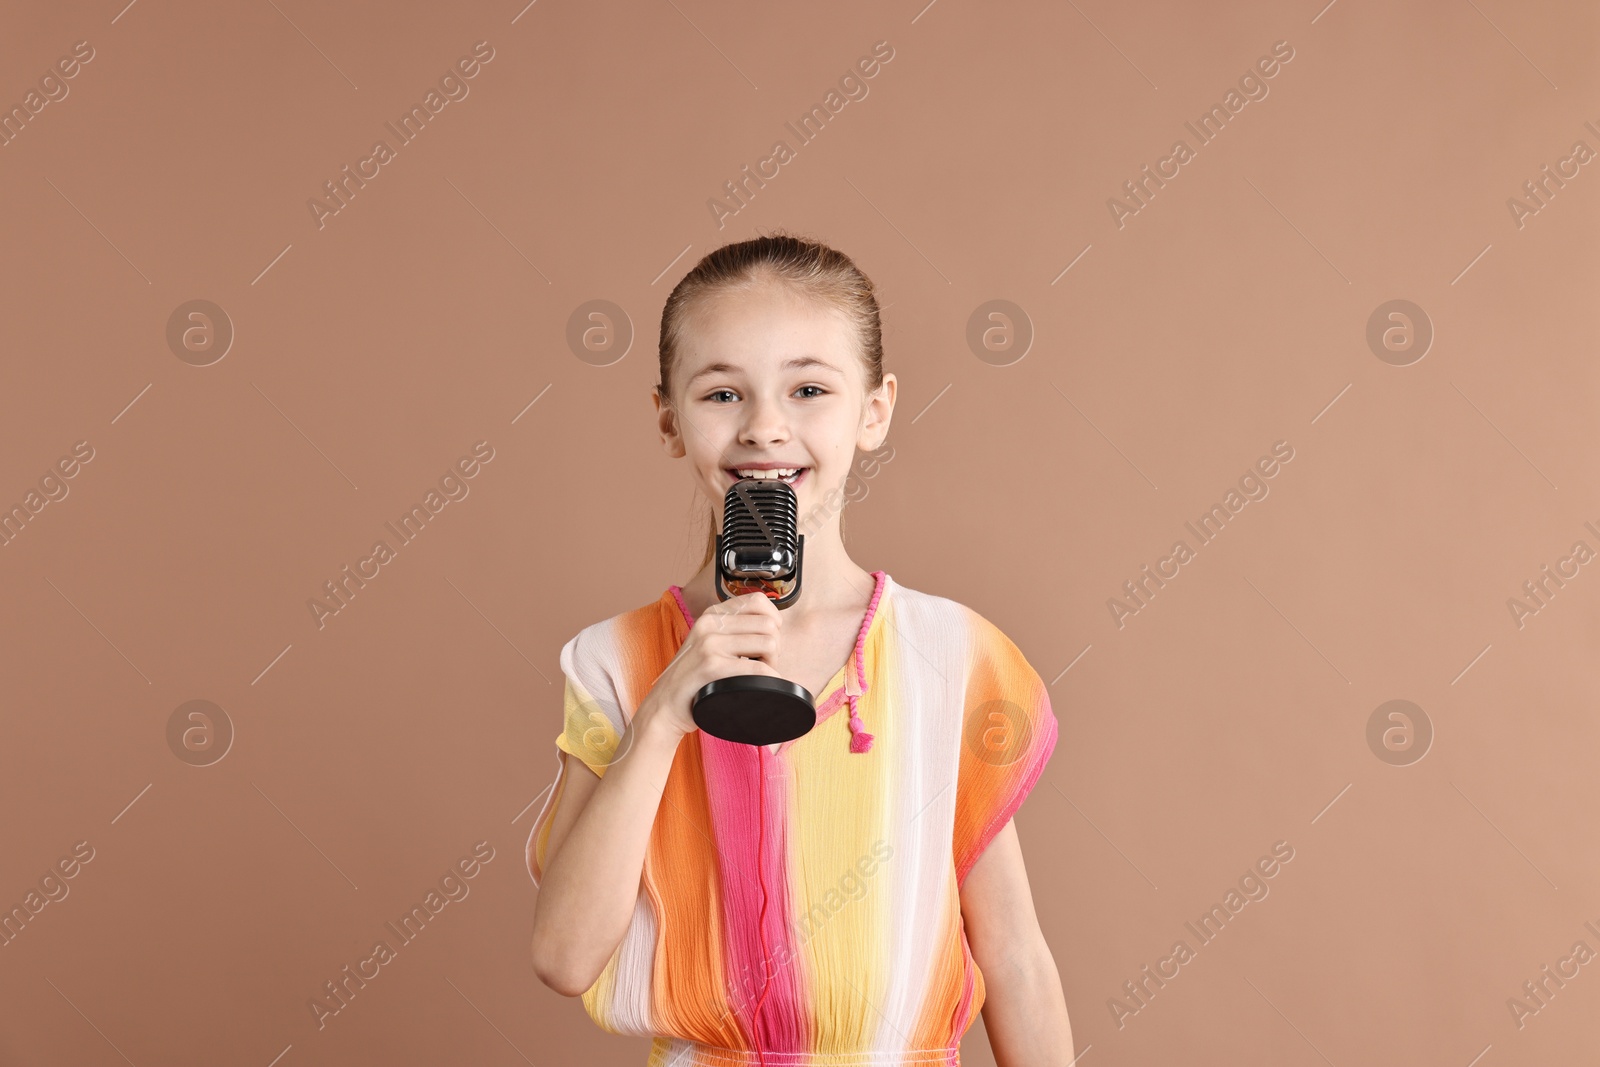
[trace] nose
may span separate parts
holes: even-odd
[[[746,416],[740,431],[740,443],[746,446],[757,447],[789,441],[789,433],[786,416],[781,403],[767,398],[755,397],[746,404]]]

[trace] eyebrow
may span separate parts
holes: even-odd
[[[791,369],[818,368],[839,374],[838,369],[831,364],[814,356],[801,356],[792,358],[781,364],[781,369]],[[701,369],[688,379],[686,386],[692,386],[694,382],[703,377],[714,374],[736,372],[739,368],[724,362],[715,362]]]

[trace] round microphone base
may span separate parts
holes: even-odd
[[[762,675],[740,675],[715,680],[705,685],[696,693],[691,705],[692,716],[698,728],[723,740],[750,745],[779,744],[807,734],[816,724],[815,698],[803,687],[788,680]]]

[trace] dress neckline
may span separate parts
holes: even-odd
[[[882,606],[893,584],[886,571],[870,571],[875,580],[873,595],[857,632],[857,640],[848,659],[825,685],[822,694],[813,694],[817,711],[817,725],[810,731],[767,751],[767,755],[782,755],[795,742],[813,735],[847,697],[853,700],[871,688],[865,668],[866,647],[875,631],[883,614]],[[685,625],[677,640],[680,648],[695,620],[683,598],[681,585],[673,584],[668,590],[679,608],[679,616]],[[853,665],[855,669],[856,679],[848,677]]]

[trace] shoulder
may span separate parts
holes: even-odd
[[[889,597],[897,629],[912,633],[937,633],[947,638],[967,639],[971,636],[981,618],[969,608],[955,600],[909,587],[894,581]]]
[[[982,614],[957,600],[913,589],[897,583],[893,591],[897,626],[918,648],[943,647],[964,657],[969,665],[996,659],[1008,660],[1022,657],[1019,648],[1002,629]]]
[[[582,627],[565,642],[560,653],[560,665],[563,672],[576,679],[591,692],[615,686],[617,680],[631,675],[638,664],[659,659],[664,648],[672,644],[672,622],[667,610],[678,611],[675,601],[669,591],[655,601],[602,619]]]
[[[1052,745],[1056,724],[1047,684],[1018,645],[999,625],[969,606],[953,599],[897,587],[896,594],[905,594],[896,604],[904,611],[896,616],[896,628],[908,646],[917,649],[917,663],[931,663],[962,700],[962,732],[985,732],[998,716],[1012,726],[1007,735],[1025,748],[1039,740]]]

